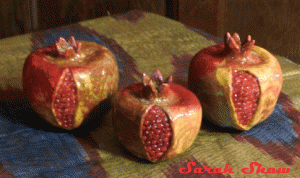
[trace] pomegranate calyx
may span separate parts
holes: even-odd
[[[249,34],[247,38],[242,44],[239,36],[237,33],[233,33],[232,37],[231,35],[228,31],[225,35],[224,39],[225,49],[225,54],[228,56],[227,59],[226,63],[230,63],[243,64],[241,65],[248,64],[252,64],[250,65],[256,64],[260,62],[260,60],[258,57],[251,54],[250,53],[251,50],[255,43],[255,40],[252,40],[250,35]]]
[[[66,59],[70,59],[76,56],[76,55],[81,53],[81,43],[77,43],[77,45],[75,39],[72,35],[67,42],[63,37],[59,37],[57,42],[56,40],[55,44],[56,50],[59,56],[65,57]]]
[[[145,74],[147,73],[143,73],[143,88],[142,93],[143,97],[144,97],[151,102],[155,101],[154,100],[157,96],[157,91],[155,86],[151,79]]]
[[[156,69],[157,70],[154,70],[150,78],[145,74],[147,73],[143,73],[143,88],[142,93],[143,97],[151,102],[154,102],[155,99],[160,96],[160,92],[166,88],[171,83],[172,83],[173,78],[172,75],[168,77],[166,81],[164,83],[162,75],[160,71]]]

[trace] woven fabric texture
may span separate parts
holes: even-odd
[[[54,43],[61,36],[68,40],[70,36],[74,36],[76,40],[92,41],[106,46],[113,52],[118,62],[120,77],[119,89],[142,81],[142,71],[150,75],[154,69],[159,69],[165,78],[172,74],[174,78],[174,82],[187,87],[187,81],[188,67],[191,59],[198,51],[209,46],[221,43],[220,39],[159,15],[140,11],[131,11],[124,14],[109,16],[82,22],[58,28],[0,40],[0,177],[14,177],[18,178],[35,177],[153,177],[161,178],[196,177],[300,177],[300,145],[299,140],[300,124],[300,66],[283,57],[275,55],[281,66],[283,74],[283,85],[279,99],[273,114],[265,121],[248,131],[242,132],[229,131],[216,128],[209,124],[203,124],[199,133],[192,146],[184,153],[170,160],[156,164],[152,164],[137,158],[130,154],[117,143],[110,120],[111,116],[110,112],[105,115],[99,116],[98,121],[93,121],[99,127],[95,128],[87,127],[72,131],[63,131],[50,126],[34,112],[28,104],[22,88],[22,70],[25,59],[34,50]],[[231,168],[233,173],[206,173],[199,174],[193,172],[187,173],[188,169],[183,170],[188,174],[179,173],[179,168],[187,168],[193,161],[196,165],[191,168],[212,168],[220,168],[224,170],[226,165]],[[285,168],[290,170],[287,174],[269,174],[257,173],[245,174],[240,170],[253,166],[257,170],[256,161],[267,171],[268,168]]]

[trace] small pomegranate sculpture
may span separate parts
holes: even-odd
[[[64,38],[60,37],[56,43],[47,47],[38,49],[31,53],[26,59],[23,70],[23,87],[31,106],[40,116],[53,125],[64,129],[71,130],[80,126],[87,117],[93,108],[102,101],[117,92],[119,78],[117,62],[113,54],[105,47],[96,43],[84,41],[75,41],[74,37],[70,37],[68,43]]]
[[[282,82],[282,74],[280,65],[275,57],[263,48],[254,45],[255,41],[249,35],[246,41],[241,44],[239,35],[235,32],[232,36],[227,32],[224,39],[226,44],[215,45],[204,49],[198,52],[193,58],[190,64],[188,78],[188,88],[196,94],[200,101],[203,107],[203,113],[205,117],[221,127],[227,127],[242,130],[248,130],[257,124],[268,118],[273,111],[280,93]]]
[[[113,122],[116,135],[120,143],[129,151],[134,155],[152,162],[164,161],[182,153],[191,146],[200,129],[202,118],[202,108],[196,96],[189,90],[180,85],[172,83],[172,75],[164,82],[161,74],[159,70],[155,70],[150,78],[143,72],[143,82],[129,86],[119,91],[113,99]]]

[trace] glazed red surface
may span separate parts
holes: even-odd
[[[199,51],[193,58],[189,66],[188,81],[188,88],[195,93],[202,103],[205,108],[205,113],[210,120],[219,125],[226,127],[231,127],[243,130],[249,129],[258,123],[266,119],[274,109],[282,82],[280,65],[274,56],[264,49],[254,45],[255,41],[249,35],[245,42],[241,43],[238,35],[235,32],[232,36],[228,33],[225,34],[225,43],[208,47]],[[273,95],[267,88],[274,88]],[[237,73],[233,72],[236,70],[240,71]],[[226,110],[225,114],[220,114]]]
[[[225,45],[215,45],[207,48],[203,49],[196,54],[193,58],[191,62],[191,66],[192,65],[197,69],[197,75],[202,76],[204,76],[211,72],[215,71],[216,69],[217,64],[224,60],[224,57],[228,54],[223,50],[225,49]],[[197,59],[202,59],[200,60]]]
[[[148,100],[148,97],[143,95],[144,84],[142,83],[131,85],[119,91],[114,99],[113,120],[116,134],[121,143],[132,153],[137,156],[152,161],[150,162],[162,161],[176,156],[186,150],[193,142],[199,132],[202,119],[202,109],[199,101],[195,95],[187,89],[177,84],[171,83],[164,83],[157,87],[158,92],[156,98]],[[161,131],[157,130],[158,126],[159,125],[154,126],[157,121],[156,119],[149,119],[155,117],[165,124],[161,124]],[[166,132],[166,130],[170,130],[172,132]],[[156,129],[152,130],[153,125]]]
[[[112,53],[104,46],[94,43],[82,41],[76,41],[81,44],[81,52],[76,54],[75,51],[73,56],[65,56],[57,51],[56,45],[49,46],[33,51],[27,58],[23,70],[23,86],[30,103],[30,104],[40,116],[53,125],[69,129],[73,129],[80,126],[83,121],[88,117],[89,112],[99,103],[117,91],[119,77],[117,63]],[[69,99],[71,101],[64,102]],[[66,97],[70,94],[70,97]]]
[[[42,87],[43,89],[47,95],[44,95],[45,97],[46,102],[50,102],[50,104],[52,100],[52,96],[58,81],[63,72],[64,68],[57,67],[57,65],[47,62],[43,60],[45,56],[52,55],[56,55],[54,51],[55,51],[55,47],[53,44],[52,46],[48,46],[42,49],[38,49],[34,52],[29,55],[24,65],[23,78],[23,87],[25,82],[28,84],[26,86],[30,85],[30,87],[26,87],[25,89],[27,93],[39,93]],[[30,99],[29,101],[31,102],[34,100],[30,98],[32,97],[36,97],[28,95]]]

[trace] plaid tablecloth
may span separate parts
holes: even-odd
[[[300,67],[287,59],[280,56],[276,56],[281,65],[283,73],[283,85],[279,100],[273,113],[267,120],[248,131],[242,132],[220,129],[204,121],[201,130],[193,144],[187,151],[175,158],[161,163],[152,164],[134,157],[117,144],[110,120],[110,112],[103,115],[98,115],[98,119],[93,120],[93,124],[73,131],[65,131],[52,127],[39,117],[30,107],[23,93],[21,80],[22,70],[25,59],[33,50],[52,44],[61,36],[67,39],[72,35],[78,40],[92,41],[107,46],[113,53],[118,61],[120,76],[120,89],[141,81],[141,73],[146,72],[149,76],[154,69],[159,69],[165,78],[172,73],[175,82],[187,87],[187,72],[189,63],[194,54],[204,48],[222,42],[221,40],[198,30],[187,27],[180,23],[155,14],[138,11],[132,11],[125,14],[100,18],[82,22],[59,28],[0,40],[0,177],[14,177],[18,178],[37,177],[62,177],[66,178],[99,177],[167,177],[171,178],[194,177],[300,177],[300,168],[299,164],[300,148],[299,138],[300,128],[300,84],[299,79]],[[259,168],[271,171],[289,171],[285,174],[256,173]],[[242,173],[243,168],[251,168],[252,165],[254,172],[249,174]],[[228,170],[222,173],[227,165]],[[203,173],[197,172],[202,168]]]

